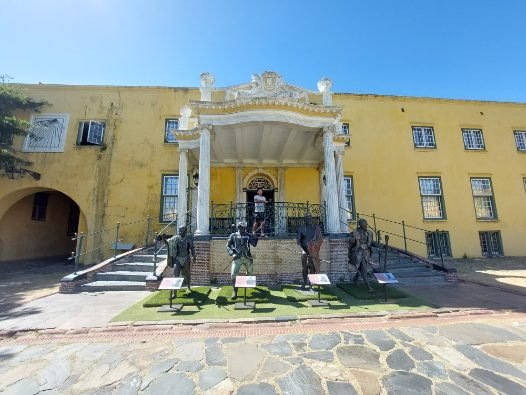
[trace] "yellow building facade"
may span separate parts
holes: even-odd
[[[390,237],[390,244],[426,256],[476,257],[498,255],[525,256],[526,248],[526,104],[334,93],[330,79],[319,80],[317,92],[287,84],[278,73],[267,72],[253,76],[250,82],[230,87],[216,87],[213,75],[203,72],[199,88],[66,86],[41,84],[20,86],[28,96],[51,103],[38,114],[25,113],[17,114],[33,122],[32,133],[27,138],[15,137],[13,143],[32,164],[28,169],[41,175],[39,180],[19,171],[17,179],[0,178],[0,262],[70,255],[78,247],[72,236],[84,233],[83,262],[92,263],[110,255],[114,240],[138,246],[153,239],[155,232],[173,233],[175,226],[190,225],[197,238],[223,237],[237,219],[253,220],[253,196],[261,186],[267,199],[268,233],[275,238],[291,237],[305,213],[317,217],[327,235],[345,235],[358,218],[366,218],[372,229]],[[167,229],[162,229],[175,218],[177,222]]]

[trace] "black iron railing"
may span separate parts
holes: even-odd
[[[325,229],[326,217],[326,209],[325,204],[314,204],[307,202],[303,203],[293,202],[270,202],[265,204],[265,210],[260,214],[263,218],[264,222],[264,233],[270,236],[274,236],[296,234],[300,226],[304,224],[307,213],[312,216],[315,223],[319,224],[323,233]],[[242,203],[214,204],[212,201],[210,212],[210,233],[213,235],[227,235],[234,231],[237,221],[242,220],[247,222],[249,230],[251,230],[256,220],[255,203]]]

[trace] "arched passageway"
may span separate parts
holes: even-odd
[[[1,200],[5,212],[0,217],[0,262],[34,260],[52,258],[67,258],[75,249],[75,241],[71,240],[75,232],[86,231],[86,218],[76,202],[68,196],[56,190],[38,188],[33,188],[17,192],[15,197],[7,196]]]

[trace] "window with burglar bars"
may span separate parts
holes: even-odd
[[[481,252],[482,256],[489,256],[487,257],[496,256],[503,256],[503,251],[501,238],[500,231],[483,231],[479,232],[479,236],[481,248]]]
[[[465,149],[470,150],[484,150],[485,147],[482,130],[478,129],[462,129],[463,138],[464,144]]]
[[[422,127],[412,127],[413,135],[413,139],[415,147],[420,148],[436,148],[436,145],[434,133],[434,129],[431,127]]]
[[[79,125],[77,139],[77,145],[80,146],[97,145],[101,145],[103,141],[104,134],[105,128],[105,123],[100,121],[95,121],[91,120],[89,121],[83,121],[79,122]]]
[[[437,232],[427,232],[425,233],[428,256],[431,258],[437,258],[441,256],[441,252],[443,257],[452,257],[449,235],[449,231],[441,231]]]
[[[354,201],[353,185],[353,181],[352,177],[344,177],[344,186],[346,202],[348,213],[348,219],[351,220],[355,218]]]
[[[445,215],[443,197],[440,177],[419,177],[419,182],[422,206],[424,219],[444,219]]]
[[[178,191],[178,175],[167,174],[162,176],[161,217],[161,222],[170,222],[176,218],[177,211]]]
[[[516,144],[517,150],[522,151],[526,151],[526,131],[514,131],[514,135]]]
[[[471,185],[475,208],[476,218],[479,219],[496,219],[497,217],[495,207],[495,203],[492,189],[491,180],[490,178],[471,178]]]
[[[173,132],[174,130],[178,130],[179,126],[178,127],[179,121],[179,120],[175,118],[173,119],[166,119],[165,122],[165,142],[171,142],[169,143],[177,142],[176,138]]]
[[[343,123],[342,126],[342,134],[347,135],[349,135],[350,134],[349,123]],[[350,146],[350,140],[348,141],[346,141],[345,145],[348,146]]]

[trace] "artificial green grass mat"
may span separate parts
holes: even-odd
[[[357,300],[336,286],[328,287],[339,299],[331,302],[329,306],[323,307],[314,307],[305,302],[290,302],[282,290],[269,290],[271,296],[264,302],[256,303],[256,308],[252,310],[236,310],[233,304],[219,305],[214,303],[219,295],[221,289],[213,287],[207,302],[201,305],[185,305],[183,309],[177,313],[158,312],[158,308],[143,308],[144,299],[137,302],[113,318],[111,322],[128,321],[195,320],[220,320],[241,319],[261,317],[303,317],[307,316],[329,314],[333,315],[354,313],[365,314],[369,313],[424,310],[437,307],[429,302],[412,296],[400,299],[392,299],[389,295],[389,303],[378,302],[383,299],[383,293],[376,293],[377,300]],[[237,302],[243,302],[242,290],[240,290]]]
[[[222,305],[233,304],[238,302],[243,301],[245,289],[241,288],[238,289],[238,298],[234,300],[231,298],[233,291],[233,286],[222,286],[216,299],[216,305]],[[268,288],[262,286],[258,286],[254,288],[246,288],[247,301],[258,303],[269,303],[271,298],[271,294]]]
[[[185,292],[186,288],[177,291],[177,297],[173,301],[174,304],[194,305],[201,305],[206,302],[211,291],[210,287],[206,287],[195,287],[191,288],[191,292]],[[147,297],[143,302],[143,307],[160,307],[169,304],[170,290],[161,290]]]
[[[354,298],[360,300],[376,300],[383,297],[384,293],[384,286],[380,284],[370,282],[371,286],[375,291],[374,293],[370,293],[365,283],[337,283],[337,287],[341,289],[350,295]],[[397,288],[387,285],[387,293],[389,299],[402,299],[411,296]]]
[[[300,302],[312,300],[318,300],[318,286],[313,286],[312,291],[302,291],[300,285],[295,285],[287,284],[282,287],[283,292],[285,295],[287,300],[293,302]],[[329,301],[338,300],[338,298],[331,290],[331,288],[320,286],[320,299]]]

